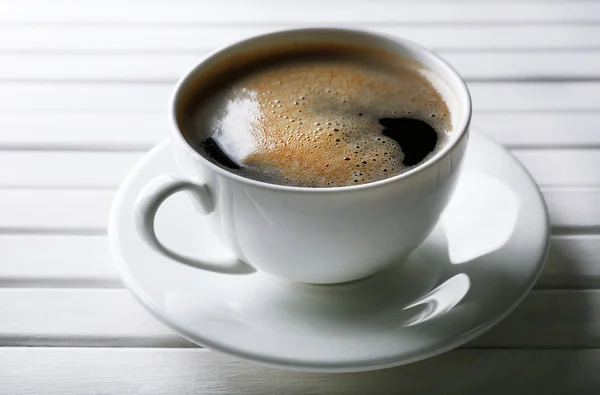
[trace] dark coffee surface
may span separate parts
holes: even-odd
[[[422,65],[385,51],[326,45],[315,47],[290,47],[277,52],[259,54],[224,66],[222,73],[198,86],[196,98],[189,100],[180,125],[187,139],[197,150],[222,167],[243,176],[271,183],[299,186],[320,187],[356,185],[388,178],[414,168],[432,156],[443,146],[451,132],[450,112],[444,100],[424,74]]]

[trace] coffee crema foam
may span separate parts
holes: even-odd
[[[199,151],[220,166],[245,177],[276,184],[310,187],[334,187],[356,185],[385,179],[405,172],[428,160],[444,146],[451,132],[451,114],[443,98],[424,74],[425,68],[416,62],[387,51],[328,44],[324,45],[312,44],[292,46],[233,59],[219,66],[220,70],[197,84],[195,98],[188,100],[181,127],[187,140]],[[399,130],[394,133],[426,133],[412,123],[400,122],[407,119],[425,121],[433,135],[432,145],[415,164],[415,156],[407,163],[409,153],[401,139],[384,130],[397,124],[408,125],[407,130]],[[218,155],[225,155],[224,160],[219,160]]]

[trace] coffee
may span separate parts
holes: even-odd
[[[445,100],[427,77],[428,71],[417,62],[383,50],[328,44],[297,44],[231,59],[216,66],[213,72],[194,84],[194,93],[180,110],[180,127],[189,143],[203,155],[218,165],[242,176],[270,183],[306,187],[333,187],[357,185],[389,178],[409,170],[428,160],[446,144],[452,131],[451,114]]]

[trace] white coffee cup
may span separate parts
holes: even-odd
[[[172,144],[180,173],[160,176],[149,183],[138,195],[134,212],[138,234],[157,251],[179,262],[196,266],[200,269],[232,274],[248,273],[257,270],[292,281],[321,284],[348,282],[369,276],[404,258],[420,244],[432,230],[449,199],[455,186],[468,139],[468,131],[471,114],[471,102],[466,84],[454,69],[432,52],[404,39],[355,30],[323,28],[280,31],[244,40],[208,55],[178,82],[171,102]],[[228,57],[272,47],[278,47],[293,42],[332,42],[384,49],[418,61],[429,70],[426,74],[439,89],[450,108],[453,127],[450,140],[434,157],[412,170],[380,181],[354,186],[326,188],[313,188],[276,185],[245,178],[215,165],[193,149],[183,137],[178,125],[177,110],[187,98],[196,80]],[[240,260],[227,263],[206,262],[200,258],[184,256],[167,248],[157,239],[154,228],[154,218],[159,207],[166,198],[180,191],[191,193],[212,229]],[[194,220],[196,213],[190,211],[190,221]]]

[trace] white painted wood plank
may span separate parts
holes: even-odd
[[[0,148],[33,149],[77,149],[102,150],[149,149],[163,139],[169,136],[170,125],[168,116],[165,112],[143,113],[128,112],[124,113],[48,112],[40,112],[30,115],[26,115],[22,113],[0,112]],[[597,119],[600,121],[600,112]]]
[[[3,318],[0,322],[0,345],[5,346],[150,347],[192,347],[191,343],[180,337],[157,321],[141,307],[129,292],[123,289],[51,289],[9,288],[0,290],[0,312]],[[534,290],[527,296],[519,307],[498,325],[465,347],[507,348],[578,347],[600,347],[600,290]]]
[[[536,288],[600,288],[600,235],[564,235],[562,236],[553,236],[551,242],[547,260],[543,271],[536,285]]]
[[[600,66],[600,51],[588,52],[559,51],[545,52],[494,52],[482,53],[472,52],[466,53],[460,52],[445,53],[440,51],[440,55],[456,68],[466,81],[494,79],[505,80],[535,80],[592,79],[599,77],[597,71]]]
[[[62,152],[50,151],[46,152],[34,151],[6,151],[0,153],[0,187],[9,188],[23,188],[27,187],[50,188],[80,187],[85,188],[113,188],[119,185],[134,165],[145,153],[117,152]]]
[[[71,150],[75,149],[90,150],[147,150],[168,136],[170,127],[168,116],[162,112],[149,113],[119,112],[96,113],[92,112],[37,112],[31,117],[20,113],[0,112],[0,149],[44,149]],[[547,147],[561,148],[576,147],[583,148],[600,147],[600,112],[484,112],[478,111],[473,115],[472,126],[477,131],[483,131],[504,145],[514,148]]]
[[[51,151],[0,151],[0,188],[113,188],[118,186],[136,163],[142,158],[145,152],[112,152],[66,151],[61,152]],[[514,150],[515,156],[526,166],[540,186],[600,186],[600,149],[558,149],[536,150]]]
[[[206,1],[170,3],[164,2],[129,2],[127,7],[122,7],[120,3],[112,1],[99,4],[68,1],[48,3],[40,0],[24,2],[0,1],[0,22],[89,23],[142,23],[146,24],[171,23],[304,23],[316,24],[361,22],[366,23],[502,23],[565,22],[595,22],[600,20],[600,4],[582,1],[565,3],[513,2],[507,3],[469,2],[426,4],[390,2],[346,2],[342,5],[338,2],[319,1],[305,2],[300,6],[274,0],[264,1],[228,1],[214,2]]]
[[[570,232],[569,228],[575,227],[588,232],[592,231],[598,233],[600,230],[600,194],[598,190],[594,188],[565,189],[557,188],[544,188],[543,193],[549,210],[551,223],[555,232],[561,233],[566,230]]]
[[[192,346],[189,342],[179,337],[148,314],[125,289],[25,289],[0,289],[0,309],[5,315],[0,326],[0,345],[19,345],[38,346],[45,345],[98,346],[113,346],[138,347],[142,346],[187,347]]]
[[[0,287],[15,287],[114,288],[122,287],[119,277],[110,257],[107,236],[95,235],[6,235],[0,235]],[[569,289],[600,288],[600,235],[564,235],[552,237],[548,260],[535,288],[542,289]]]
[[[0,235],[0,287],[118,287],[122,286],[110,255],[106,236],[92,235]]]
[[[260,25],[151,25],[126,26],[122,25],[11,25],[0,25],[0,51],[33,52],[150,52],[203,51],[223,46],[245,38],[273,31],[303,26],[302,24]],[[407,25],[380,25],[376,23],[366,24],[353,24],[354,27],[407,38],[435,50],[474,50],[561,49],[598,49],[600,45],[600,26],[587,24],[577,25],[552,25],[540,24],[508,26],[504,25]]]
[[[532,175],[538,184],[543,187],[552,186],[558,186],[562,187],[573,186],[593,186],[600,185],[600,150],[596,149],[583,150],[579,149],[558,149],[530,150],[529,149],[512,151],[515,155],[525,166]]]
[[[166,115],[170,97],[174,84],[169,83],[159,84],[83,83],[23,83],[5,82],[0,84],[0,111],[14,112],[18,111],[31,116],[30,111],[94,111],[98,112],[109,111],[126,111],[131,112],[160,111]]]
[[[0,233],[21,232],[104,232],[109,208],[114,194],[113,190],[66,190],[7,189],[0,191],[0,206],[3,210],[0,219]],[[581,230],[585,232],[594,231],[600,232],[600,188],[544,188],[543,193],[549,208],[552,224],[558,232]]]
[[[98,190],[25,190],[0,190],[0,207],[2,207],[2,214],[0,218],[0,233],[40,233],[51,232],[84,233],[105,233],[110,205],[114,194],[113,190],[102,191]]]
[[[96,81],[160,81],[174,82],[204,56],[206,52],[189,54],[148,54],[84,55],[74,54],[0,54],[0,63],[3,67],[0,71],[0,79],[7,81],[14,80],[55,80],[64,81],[68,80],[83,81],[89,80]]]
[[[30,111],[34,110],[53,111],[94,111],[98,112],[115,111],[141,112],[156,111],[166,114],[173,87],[172,83],[143,84],[78,82],[66,83],[33,83],[1,82],[0,87],[0,112]],[[600,111],[600,82],[540,82],[518,83],[473,82],[469,84],[475,111],[518,111],[523,112],[546,111]]]
[[[472,83],[468,84],[472,97],[474,112],[481,111],[556,111],[600,111],[600,100],[596,101],[596,95],[600,96],[600,83],[594,82],[557,82],[539,83],[535,82],[525,83]]]
[[[509,147],[546,147],[563,148],[574,147],[587,148],[600,146],[600,112],[533,112],[529,113],[523,112],[484,112],[478,111],[473,114],[472,122],[473,128],[481,131],[491,136],[497,141]],[[0,115],[0,123],[3,116]]]
[[[576,291],[560,290],[536,290],[531,292],[515,310],[499,324],[483,335],[467,345],[467,347],[525,348],[530,347],[540,348],[545,347],[560,347],[597,348],[600,344],[600,291],[594,290],[580,290]]]
[[[94,394],[155,395],[204,394],[208,395],[323,394],[337,395],[364,394],[438,394],[457,395],[480,394],[594,394],[600,385],[600,377],[596,374],[600,366],[600,350],[456,350],[431,359],[396,368],[370,372],[346,374],[321,374],[284,371],[255,365],[202,349],[166,349],[48,348],[0,348],[0,371],[4,372],[0,385],[0,393],[15,395],[43,394],[48,395],[90,395]]]
[[[180,54],[57,54],[53,53],[19,54],[9,53],[0,55],[0,80],[37,81],[53,80],[60,81],[151,81],[174,82],[202,58],[207,52]],[[442,51],[441,55],[452,64],[467,81],[488,80],[529,80],[594,79],[600,77],[600,51],[504,52],[452,52],[446,53]]]

